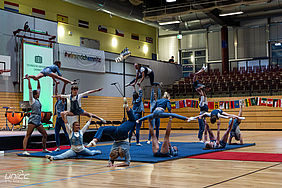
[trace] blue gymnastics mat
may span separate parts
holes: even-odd
[[[171,142],[172,147],[173,146],[177,146],[179,150],[178,156],[174,157],[154,157],[152,151],[152,145],[145,142],[141,142],[143,146],[138,146],[137,147],[135,143],[132,143],[130,150],[131,157],[131,161],[138,162],[144,162],[155,163],[170,160],[182,158],[209,153],[228,150],[245,147],[252,146],[256,145],[254,144],[256,143],[249,143],[242,145],[228,145],[228,143],[224,149],[203,150],[204,144],[199,142]],[[90,150],[101,150],[102,154],[94,156],[82,156],[80,155],[76,157],[73,158],[77,159],[81,159],[104,160],[108,160],[111,147],[111,145],[107,145],[99,146],[98,144],[98,146],[90,148]],[[23,155],[20,153],[16,154],[19,156],[28,157],[43,157],[47,154],[46,153],[40,152],[36,152],[34,153],[30,153],[30,155],[28,156]],[[47,155],[57,155],[62,153],[66,151],[67,150],[62,150],[56,152],[54,151]]]

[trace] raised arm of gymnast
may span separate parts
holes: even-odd
[[[30,99],[31,105],[33,102],[31,102],[32,101],[33,101],[33,96],[32,88],[31,83],[29,78],[28,81],[28,85],[30,93],[29,96],[29,101]],[[40,82],[41,81],[37,80],[38,84],[37,85],[38,99],[40,95]]]
[[[104,89],[102,88],[98,88],[100,89],[90,90],[85,92],[80,94],[80,95],[85,96],[83,95],[88,95],[92,93],[98,92]]]
[[[241,103],[239,112],[238,117],[242,117],[242,109],[243,105]],[[241,121],[241,119],[237,118],[238,123],[242,122]]]
[[[56,99],[58,100],[59,99],[58,90],[58,84],[60,83],[56,82],[55,83],[55,95],[53,96],[57,96]],[[61,93],[63,96],[65,94],[65,90],[67,83],[64,83]]]
[[[64,121],[67,133],[70,135],[72,134],[72,130],[68,122],[68,119],[67,119],[65,114],[64,113],[65,118],[64,116],[65,121]]]
[[[211,117],[211,113],[206,112],[201,115],[194,117],[195,119],[199,118],[197,119],[202,119],[204,117]]]
[[[78,95],[82,95],[82,96],[91,94],[92,93],[98,92],[104,89],[102,88],[98,88],[100,89],[90,90],[85,92]],[[67,98],[71,95],[64,95],[60,94],[62,95],[55,95],[51,97],[55,98],[59,97],[63,98]]]

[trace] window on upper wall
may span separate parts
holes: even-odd
[[[191,51],[187,52],[182,52],[182,58],[184,58],[191,57],[193,54],[193,52]]]
[[[183,66],[183,71],[193,71],[193,65],[185,65],[187,66]]]
[[[199,51],[195,51],[195,57],[206,56],[206,50],[201,50]]]
[[[239,61],[238,64],[238,69],[239,71],[244,70],[246,70],[246,61]]]
[[[187,59],[182,59],[182,64],[184,65],[189,64],[193,64],[191,60],[191,58]]]
[[[267,67],[269,64],[269,60],[267,59],[263,59],[265,60],[260,60],[260,66],[263,67]]]

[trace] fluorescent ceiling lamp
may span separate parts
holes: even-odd
[[[170,3],[171,2],[176,2],[176,0],[166,0],[166,2]]]
[[[281,43],[275,43],[275,46],[281,46]]]
[[[238,11],[238,12],[227,13],[223,14],[219,14],[219,16],[227,16],[236,15],[243,14],[243,12],[242,11]]]
[[[159,25],[163,25],[176,24],[181,22],[177,20],[175,21],[163,22],[159,23]]]

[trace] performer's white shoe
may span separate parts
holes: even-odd
[[[26,151],[25,151],[21,154],[26,155],[28,155],[29,157],[30,153]]]
[[[91,147],[95,147],[97,145],[95,141],[93,140],[86,146],[87,148]]]
[[[105,124],[108,122],[102,118],[100,118],[100,121],[104,123]]]
[[[124,86],[127,87],[131,85],[131,83],[128,83]]]
[[[48,155],[44,156],[51,161],[55,160],[53,158],[53,156]]]
[[[198,119],[194,117],[189,117],[191,118],[188,118],[187,122],[189,122],[193,120],[194,120]]]
[[[207,68],[207,65],[203,64],[202,70],[203,68],[204,72]]]
[[[126,97],[124,97],[123,100],[124,101],[123,108],[127,108],[128,107],[128,103]]]

